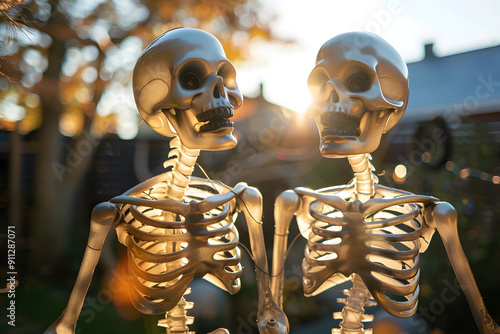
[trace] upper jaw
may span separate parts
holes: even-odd
[[[361,117],[355,116],[340,109],[338,110],[332,110],[324,111],[320,114],[321,132],[321,137],[325,138],[333,136],[335,137],[354,138],[352,139],[359,137],[361,132],[360,127]]]
[[[233,108],[226,106],[220,106],[205,111],[200,113],[196,115],[197,122],[195,125],[195,130],[200,133],[207,132],[216,131],[220,129],[228,128],[232,129],[234,124],[230,119],[234,114]]]
[[[384,128],[390,116],[395,110],[394,108],[375,110],[368,110],[363,107],[357,108],[352,108],[346,112],[342,107],[326,107],[319,115],[317,119],[318,125],[320,125],[321,133],[321,137],[325,140],[334,140],[345,139],[356,140],[363,136],[363,133],[375,131],[375,128]]]
[[[358,131],[359,131],[357,136],[334,135],[328,134],[325,130],[329,124],[328,121],[331,116],[322,116],[323,122],[328,123],[326,128],[323,123],[319,124],[322,131],[320,146],[320,150],[322,155],[329,158],[337,158],[344,157],[355,154],[359,154],[372,153],[378,147],[387,122],[391,114],[391,110],[371,111],[366,110],[360,117],[355,119],[359,121]],[[322,119],[317,119],[318,123]],[[345,116],[335,116],[338,117],[347,117]],[[352,124],[356,121],[351,120]]]

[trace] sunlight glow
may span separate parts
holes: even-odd
[[[263,92],[264,98],[270,102],[284,107],[299,113],[305,113],[310,101],[307,85],[307,78],[314,65],[315,55],[311,52],[305,56],[301,53],[297,53],[298,46],[281,45],[255,44],[252,50],[253,58],[257,59],[263,54],[271,54],[275,56],[264,61],[255,62],[251,60],[238,66],[238,82],[242,91],[245,96],[254,97],[258,94],[259,83],[263,83]],[[258,67],[258,72],[254,69]]]
[[[329,239],[322,243],[324,244],[333,245],[337,245],[341,243],[342,241],[343,240],[339,237],[334,238],[330,239]]]
[[[336,35],[349,31],[368,31],[379,35],[393,45],[407,62],[420,61],[424,55],[424,44],[434,43],[436,54],[442,56],[498,44],[498,21],[493,14],[500,10],[500,2],[477,1],[468,5],[463,1],[458,4],[451,0],[443,0],[438,3],[427,1],[413,1],[361,0],[353,2],[343,1],[319,0],[305,6],[303,1],[295,0],[270,0],[263,2],[261,12],[277,13],[272,25],[273,35],[295,43],[253,43],[251,47],[249,61],[241,66],[237,65],[239,77],[238,81],[244,95],[254,97],[260,84],[263,83],[265,98],[270,102],[301,113],[305,111],[308,104],[307,78],[314,65],[317,53],[322,44]],[[453,15],[448,16],[444,25],[442,13],[452,11]],[[461,22],[470,22],[466,26]]]

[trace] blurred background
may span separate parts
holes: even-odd
[[[246,98],[234,117],[239,144],[235,149],[221,152],[202,152],[199,161],[210,177],[234,186],[240,180],[260,189],[264,197],[264,217],[267,248],[271,251],[273,231],[273,201],[281,191],[299,186],[315,188],[348,183],[353,175],[345,159],[326,160],[318,154],[318,135],[314,122],[303,113],[308,102],[307,77],[313,67],[317,51],[326,40],[342,32],[357,30],[378,33],[396,48],[408,63],[410,74],[410,101],[405,115],[398,126],[386,134],[373,160],[381,184],[449,201],[458,211],[461,241],[490,314],[500,323],[499,289],[500,237],[500,74],[500,3],[493,1],[442,1],[380,0],[374,1],[196,0],[0,0],[0,212],[1,229],[0,288],[7,282],[7,226],[15,226],[17,285],[16,292],[16,327],[9,326],[2,310],[0,325],[8,333],[41,333],[60,315],[66,304],[77,275],[88,236],[90,212],[94,206],[161,172],[168,154],[170,138],[161,137],[142,123],[135,106],[130,83],[132,68],[145,46],[166,30],[180,26],[198,27],[217,36],[238,71],[238,82]],[[477,333],[474,321],[451,268],[438,234],[421,258],[421,287],[419,309],[413,318],[402,320],[391,318],[375,307],[366,311],[375,315],[375,333]],[[142,316],[132,309],[127,294],[125,248],[117,243],[114,232],[109,235],[77,326],[79,333],[162,333],[156,325],[158,317]],[[257,296],[252,263],[244,253],[243,289],[232,297],[200,279],[194,281],[188,300],[195,301],[193,330],[202,334],[223,326],[233,333],[258,333],[255,324]],[[305,241],[299,237],[292,247],[286,264],[285,309],[294,333],[329,332],[330,327],[339,325],[330,315],[342,307],[335,302],[343,287],[332,289],[314,298],[305,298],[301,290],[301,261]],[[244,224],[239,223],[242,244],[249,245]],[[3,292],[0,301],[4,311],[9,298]],[[298,233],[293,223],[290,240]]]

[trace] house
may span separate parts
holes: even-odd
[[[408,64],[410,91],[408,106],[405,114],[396,128],[388,133],[386,139],[379,152],[385,163],[402,163],[410,167],[418,167],[434,169],[442,167],[451,159],[453,149],[456,157],[459,153],[467,160],[468,145],[479,140],[479,135],[493,151],[500,140],[498,134],[500,130],[500,46],[496,46],[440,57],[433,52],[433,45],[429,44],[425,46],[425,57],[420,61]],[[493,171],[489,171],[489,179],[493,179]],[[460,165],[466,165],[467,161],[461,161]]]
[[[436,56],[433,51],[433,44],[427,44],[425,48],[425,58],[418,62],[408,64],[410,81],[410,96],[407,110],[401,123],[427,121],[436,117],[443,117],[450,125],[459,122],[458,118],[489,119],[498,119],[500,115],[500,45],[482,49],[441,57]]]

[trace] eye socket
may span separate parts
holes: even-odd
[[[236,71],[232,64],[228,62],[223,62],[219,67],[217,71],[217,75],[223,78],[224,86],[230,89],[236,89],[237,84],[236,83]]]
[[[313,70],[308,79],[308,86],[310,94],[314,97],[319,97],[325,90],[326,84],[329,79],[328,75],[323,69],[318,67]]]
[[[186,73],[182,78],[182,79],[181,83],[183,87],[189,90],[193,90],[199,87],[200,83],[200,82],[197,76],[193,73]]]
[[[349,90],[353,92],[363,92],[367,90],[368,90],[370,81],[368,77],[366,75],[360,74],[355,74],[348,79],[346,84]]]
[[[379,80],[382,92],[385,97],[392,100],[397,101],[402,101],[406,99],[408,92],[401,81],[391,77],[380,77]]]

